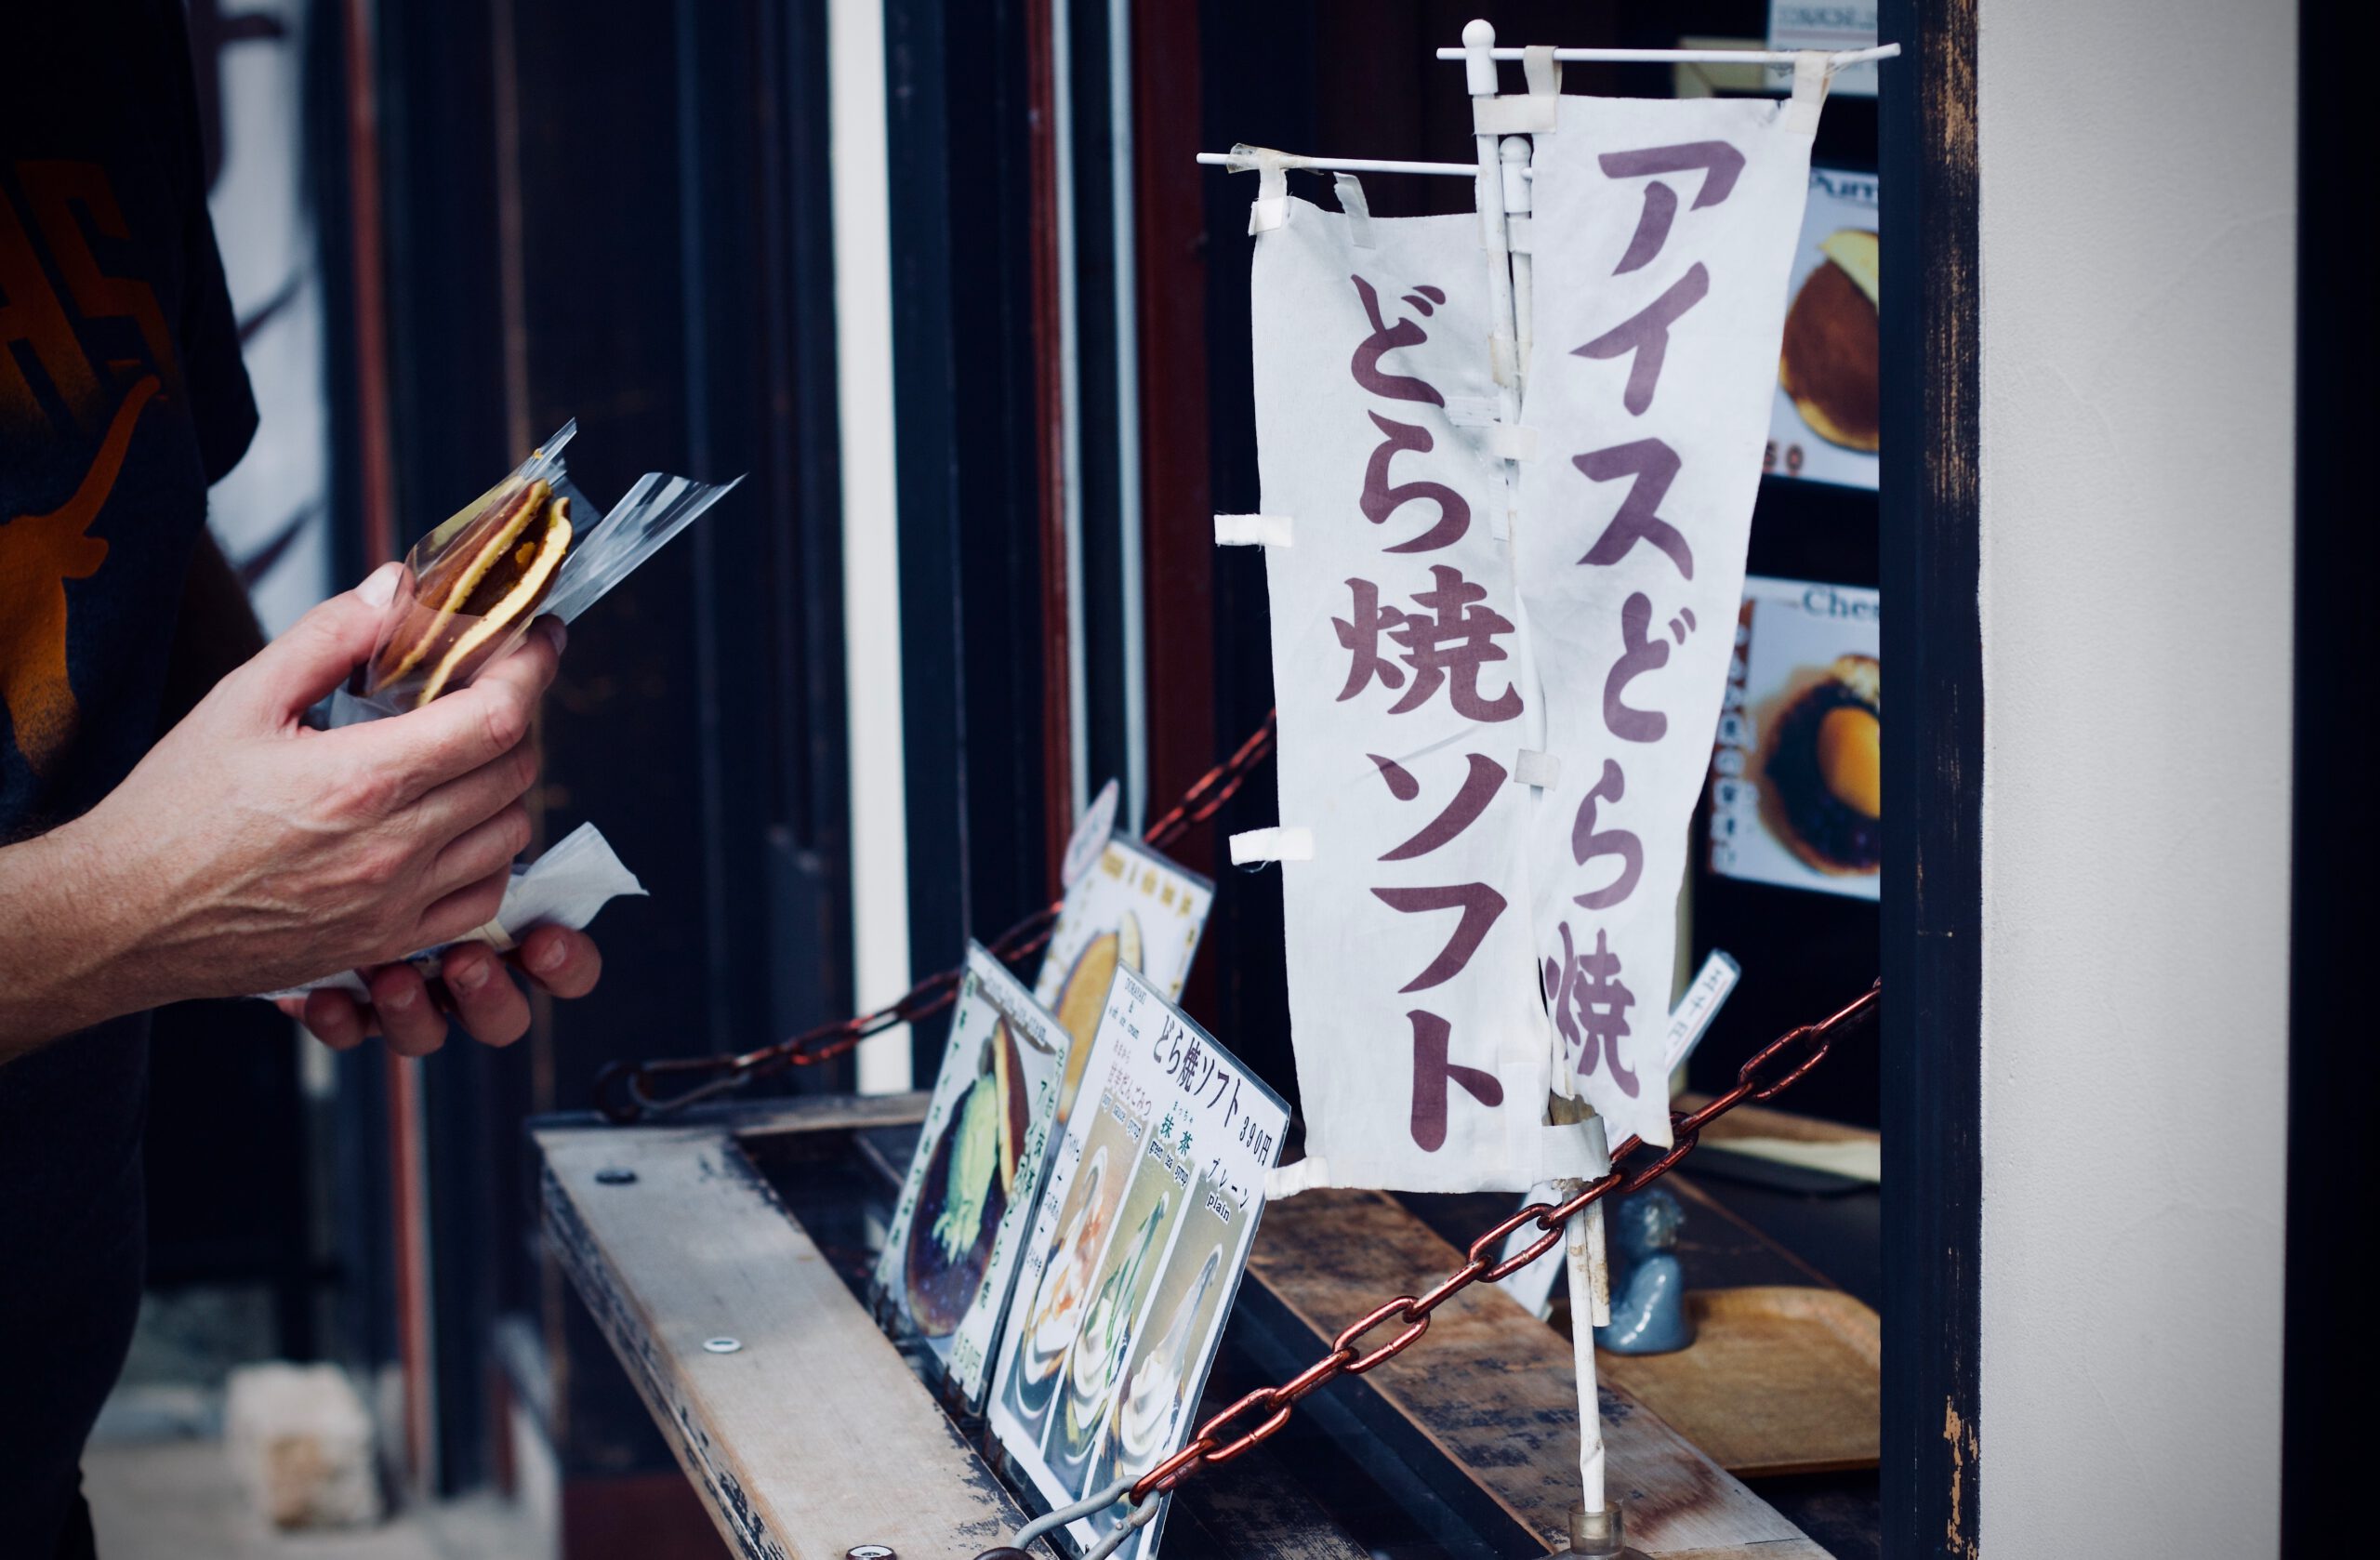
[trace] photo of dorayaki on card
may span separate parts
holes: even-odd
[[[577,430],[574,420],[535,451],[514,472],[422,538],[410,552],[390,616],[372,657],[353,677],[334,723],[415,709],[469,682],[478,671],[513,648],[541,613],[570,622],[741,480],[715,485],[656,473],[643,476],[607,515],[597,510],[570,483],[562,455]]]

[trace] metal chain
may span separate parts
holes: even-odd
[[[597,1109],[615,1124],[628,1124],[681,1110],[789,1067],[818,1064],[847,1053],[873,1035],[933,1015],[955,1000],[962,972],[955,967],[927,977],[893,1003],[872,1011],[810,1029],[776,1044],[746,1052],[611,1064],[598,1075],[595,1089]],[[1270,755],[1275,739],[1276,715],[1269,712],[1263,723],[1222,762],[1201,774],[1174,805],[1150,824],[1143,837],[1150,846],[1163,850],[1194,826],[1209,822],[1243,786],[1255,767]],[[1045,945],[1062,908],[1062,901],[1035,911],[990,943],[990,951],[1006,964],[1017,961]],[[703,1080],[674,1093],[655,1096],[650,1086],[655,1079]]]
[[[1630,1137],[1611,1154],[1612,1170],[1563,1204],[1532,1203],[1474,1239],[1462,1264],[1425,1293],[1393,1298],[1340,1331],[1327,1355],[1286,1382],[1255,1390],[1203,1422],[1187,1445],[1140,1476],[1128,1498],[1136,1506],[1203,1469],[1228,1462],[1285,1428],[1299,1400],[1339,1376],[1360,1376],[1414,1345],[1427,1332],[1434,1311],[1475,1283],[1497,1282],[1542,1256],[1563,1239],[1567,1221],[1607,1195],[1633,1193],[1667,1172],[1694,1149],[1704,1126],[1747,1101],[1767,1101],[1795,1082],[1823,1060],[1840,1031],[1875,1011],[1881,999],[1881,982],[1820,1023],[1800,1026],[1776,1038],[1742,1064],[1733,1087],[1693,1112],[1672,1114],[1673,1144],[1634,1169],[1622,1164],[1646,1149],[1640,1138]],[[1523,1249],[1499,1261],[1493,1254],[1508,1236],[1533,1221],[1544,1232]],[[1369,1333],[1393,1322],[1403,1324],[1395,1336],[1368,1348],[1357,1347]],[[1256,1422],[1226,1435],[1244,1420]]]

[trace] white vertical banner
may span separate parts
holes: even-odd
[[[1559,770],[1533,810],[1534,937],[1554,1024],[1580,1091],[1605,1120],[1610,1141],[1671,1142],[1662,1056],[1688,827],[1726,687],[1793,255],[1824,74],[1817,59],[1804,66],[1794,100],[1561,99],[1557,131],[1538,137],[1534,163],[1536,314],[1524,421],[1539,454],[1520,466],[1517,579],[1545,695],[1546,744]]]
[[[1355,218],[1272,193],[1259,199],[1253,274],[1254,383],[1263,515],[1218,518],[1219,539],[1266,547],[1278,730],[1279,829],[1235,842],[1235,858],[1277,860],[1285,900],[1289,999],[1307,1131],[1307,1159],[1282,1171],[1296,1183],[1427,1190],[1521,1189],[1544,1177],[1593,1173],[1586,1133],[1543,1125],[1552,1041],[1531,945],[1527,858],[1536,697],[1513,569],[1496,394],[1489,369],[1486,263],[1474,218]]]

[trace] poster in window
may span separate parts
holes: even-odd
[[[1874,589],[1752,575],[1747,580],[1713,759],[1711,792],[1710,866],[1721,876],[1875,900],[1881,860],[1879,597]]]
[[[1878,486],[1880,429],[1880,289],[1878,261],[1878,177],[1873,173],[1814,166],[1791,280],[1765,469],[1765,473],[1871,490]]]

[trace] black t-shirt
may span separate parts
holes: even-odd
[[[86,811],[118,784],[152,743],[185,576],[205,523],[206,489],[245,453],[258,421],[209,216],[189,52],[180,0],[63,0],[0,6],[0,842],[23,839]],[[121,1365],[137,1303],[142,1254],[140,1132],[145,1102],[147,1021],[134,1017],[67,1038],[0,1068],[0,1554],[46,1557],[72,1503],[83,1440]]]

